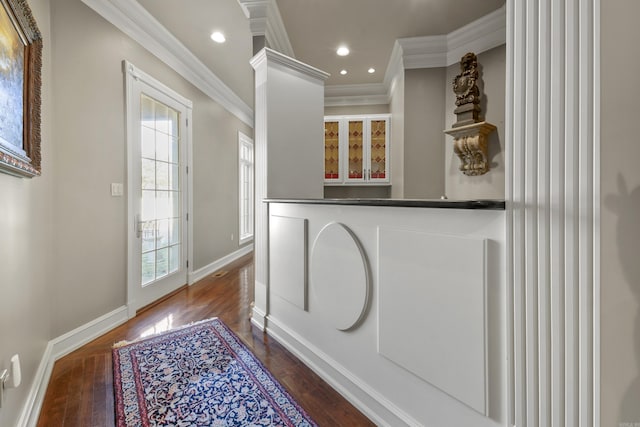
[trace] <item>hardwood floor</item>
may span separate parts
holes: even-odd
[[[195,321],[217,316],[227,324],[244,342],[314,420],[321,426],[374,426],[369,420],[307,367],[279,344],[250,324],[250,303],[253,299],[253,257],[249,255],[223,268],[227,273],[218,278],[211,275],[148,309],[129,321],[59,360],[55,364],[41,411],[38,426],[113,426],[115,422],[111,348],[116,341],[137,339],[143,334],[161,330],[167,327],[175,327]]]

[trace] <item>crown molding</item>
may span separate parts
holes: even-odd
[[[268,44],[271,48],[280,52],[290,57],[295,57],[294,52],[287,33],[278,7],[275,0],[237,0],[249,21],[250,29],[253,36],[265,36]]]
[[[354,105],[372,105],[389,104],[389,98],[386,86],[382,83],[377,83],[373,84],[334,85],[325,85],[325,106],[328,107]]]
[[[249,126],[253,126],[253,110],[185,46],[145,9],[137,1],[127,0],[81,0],[89,7],[161,60],[184,78]]]
[[[461,57],[468,52],[481,53],[506,43],[506,4],[499,9],[484,16],[452,32],[447,35],[447,66],[459,62]]]
[[[404,69],[431,68],[443,67],[447,65],[446,63],[448,50],[447,43],[447,35],[440,35],[436,36],[431,36],[407,38],[398,39],[397,42],[401,49],[402,55],[402,63]]]
[[[371,94],[366,91],[368,85],[344,85],[344,90],[338,95],[325,89],[325,105],[330,106],[359,105],[369,105],[389,102],[393,83],[399,74],[408,69],[435,68],[446,67],[457,63],[465,53],[470,52],[481,53],[506,43],[506,5],[446,35],[442,35],[406,38],[397,39],[392,50],[383,81],[383,85],[385,89],[386,102],[380,102],[380,94]],[[346,93],[348,87],[352,92]]]
[[[330,74],[283,54],[275,50],[268,48],[264,48],[254,56],[250,61],[250,63],[255,70],[263,66],[265,62],[269,62],[277,64],[296,71],[312,78],[323,81],[327,79]]]

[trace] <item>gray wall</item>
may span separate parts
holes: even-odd
[[[405,70],[404,115],[405,119],[404,138],[404,198],[438,198],[444,194],[445,186],[445,170],[443,162],[445,148],[442,124],[445,116],[445,93],[443,88],[447,87],[444,68]]]
[[[0,369],[8,368],[11,355],[18,353],[21,359],[23,375],[23,385],[16,389],[8,389],[0,413],[0,426],[13,426],[16,422],[50,335],[49,319],[50,299],[53,293],[52,286],[53,259],[51,255],[54,251],[52,202],[56,170],[53,160],[56,148],[52,139],[51,54],[50,43],[49,0],[30,0],[29,3],[44,40],[43,59],[42,128],[42,176],[31,179],[21,179],[0,173],[0,304]]]
[[[391,192],[391,198],[404,198],[404,148],[405,106],[405,74],[402,69],[392,80],[390,93],[391,99],[389,106],[391,117],[391,145],[390,149],[391,161],[391,181],[392,185]]]
[[[481,107],[483,115],[487,121],[497,127],[497,131],[492,133],[489,137],[489,150],[490,172],[480,176],[467,176],[459,171],[460,161],[453,151],[453,140],[452,136],[446,136],[445,162],[446,194],[450,199],[503,199],[505,195],[504,119],[505,115],[506,51],[504,44],[478,55],[478,61],[480,68],[480,89],[482,97]],[[457,121],[454,113],[455,105],[455,97],[451,84],[456,75],[460,73],[459,65],[455,64],[447,68],[446,87],[446,116],[445,129],[449,129]]]
[[[52,334],[57,336],[116,308],[126,303],[126,197],[115,198],[110,196],[110,182],[126,182],[123,76],[121,62],[126,59],[193,102],[193,170],[194,270],[238,249],[237,148],[237,130],[253,135],[249,128],[81,2],[77,0],[58,0],[52,3],[54,94],[55,123],[53,130],[57,144],[55,158],[57,170],[54,210],[56,216],[54,293],[53,297]]]
[[[237,134],[239,130],[251,136],[253,131],[92,11],[79,0],[29,0],[44,39],[42,131],[43,176],[24,180],[0,173],[0,227],[2,231],[0,242],[0,287],[2,306],[0,313],[0,368],[8,367],[10,356],[20,353],[23,370],[23,384],[17,389],[10,389],[0,412],[0,425],[10,426],[16,423],[48,341],[106,313],[126,303],[126,197],[110,197],[110,182],[126,182],[124,111],[124,82],[120,61],[126,59],[193,101],[194,201],[194,263],[196,270],[238,249]]]
[[[640,2],[632,2],[625,0],[612,0],[601,3],[601,145],[600,153],[601,171],[601,308],[601,426],[637,425],[640,421],[640,266],[638,260],[640,252],[640,170],[637,165],[640,154],[640,139],[637,134],[635,113],[640,92],[636,83],[640,60],[637,55],[637,43],[640,38],[640,28],[637,24],[637,18],[640,14]]]

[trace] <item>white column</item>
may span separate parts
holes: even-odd
[[[250,61],[255,71],[255,125],[254,130],[255,152],[255,209],[254,254],[255,296],[252,322],[265,331],[269,310],[269,274],[268,205],[262,201],[267,198],[323,198],[324,160],[323,142],[324,94],[324,83],[328,74],[265,47]]]
[[[511,420],[515,426],[598,426],[598,293],[598,206],[599,202],[598,121],[598,34],[599,0],[535,0],[524,2],[512,0],[507,2],[507,103],[506,114],[508,150],[507,175],[508,227],[510,246],[509,274],[513,286],[510,297],[512,321]]]

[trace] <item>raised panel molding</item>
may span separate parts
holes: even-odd
[[[380,354],[483,415],[487,415],[487,386],[486,239],[438,234],[380,227],[378,231],[379,273],[378,322],[378,350]]]
[[[307,310],[307,220],[303,218],[288,217],[271,215],[269,221],[269,243],[270,269],[269,274],[270,292],[281,297],[302,310]]]
[[[313,309],[321,312],[328,321],[338,330],[347,331],[355,328],[365,319],[368,309],[371,291],[370,268],[366,254],[360,242],[350,229],[342,223],[332,222],[323,227],[316,237],[311,254],[311,282],[315,305]]]

